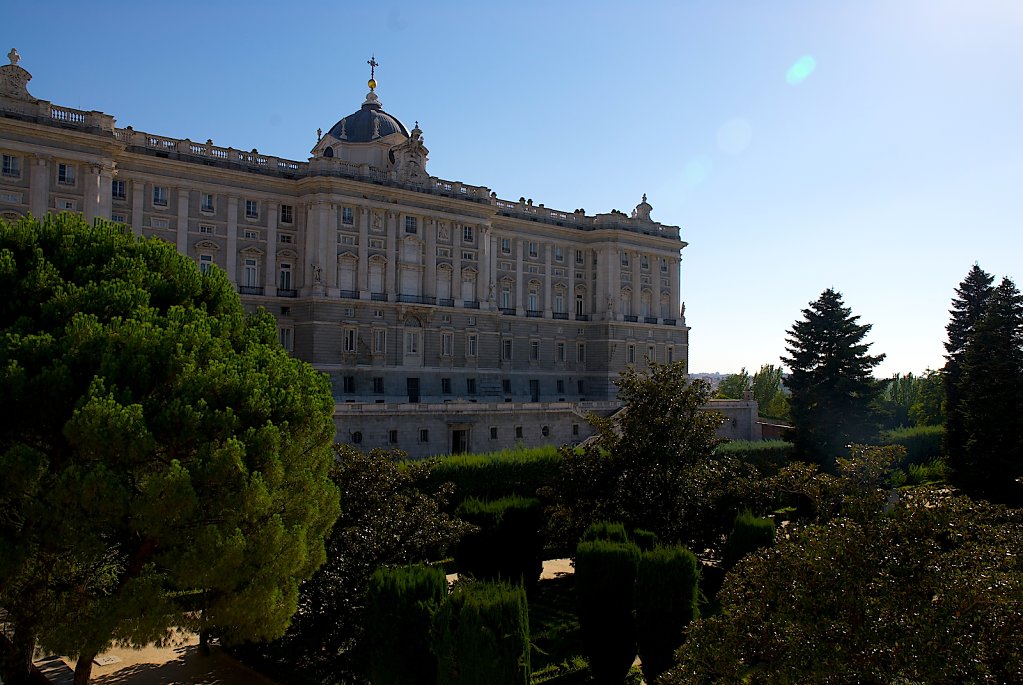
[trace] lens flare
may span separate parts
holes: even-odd
[[[804,55],[797,60],[786,72],[786,80],[789,85],[799,85],[809,77],[814,71],[816,64],[815,60],[812,56]]]

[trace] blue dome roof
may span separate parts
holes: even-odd
[[[329,130],[328,135],[352,143],[362,143],[385,137],[394,133],[399,133],[408,138],[410,134],[404,125],[397,119],[383,110],[374,93],[370,93],[370,97],[364,102],[359,110],[345,117],[339,121]]]

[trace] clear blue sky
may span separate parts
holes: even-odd
[[[888,354],[879,376],[940,366],[952,291],[974,262],[1023,286],[1023,6],[1020,0],[849,0],[627,3],[617,2],[221,2],[10,2],[0,13],[0,48],[18,47],[35,97],[115,115],[119,126],[305,160],[319,126],[325,130],[363,102],[370,54],[378,59],[378,92],[385,109],[410,125],[418,119],[431,152],[429,172],[440,177],[489,186],[503,198],[527,197],[554,209],[631,210],[646,192],[657,220],[683,227],[682,290],[691,327],[691,370],[731,372],[779,361],[787,329],[826,287],[836,288],[864,323],[872,323],[872,352]]]

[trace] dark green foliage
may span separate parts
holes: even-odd
[[[472,497],[483,500],[493,500],[512,495],[534,496],[539,488],[550,485],[556,476],[560,467],[561,455],[555,446],[531,449],[509,450],[490,454],[472,455],[454,455],[433,460],[425,487],[435,489],[449,482],[454,484],[454,497],[457,503]]]
[[[658,543],[657,535],[650,531],[642,529],[637,529],[632,532],[631,539],[642,552],[653,550]]]
[[[620,522],[600,521],[594,521],[583,533],[580,539],[583,543],[598,540],[627,544],[630,540],[624,525]]]
[[[761,548],[770,546],[774,543],[775,533],[775,525],[772,519],[754,517],[749,510],[743,510],[737,515],[726,546],[725,559],[726,569],[734,566],[737,562],[748,554]]]
[[[455,559],[459,572],[486,579],[504,579],[513,582],[522,582],[531,587],[537,582],[542,571],[543,553],[543,541],[541,533],[544,523],[542,504],[536,498],[507,497],[493,501],[484,501],[472,498],[465,501],[456,509],[456,515],[479,529],[465,535],[456,546]]]
[[[759,371],[754,374],[752,381],[752,389],[753,397],[758,403],[758,409],[760,416],[781,420],[789,420],[789,403],[783,388],[783,370],[781,366],[763,365]]]
[[[273,316],[263,313],[247,318],[227,276],[216,268],[206,275],[166,242],[136,239],[126,228],[101,222],[89,227],[78,214],[0,225],[0,413],[0,600],[16,633],[27,631],[58,653],[81,655],[83,665],[113,640],[136,644],[163,637],[172,625],[220,631],[225,639],[264,639],[282,634],[295,610],[299,584],[324,562],[324,538],[338,514],[338,492],[328,479],[334,408],[326,378],[281,349]],[[182,611],[199,604],[201,612]]]
[[[917,379],[917,388],[915,400],[909,409],[909,415],[913,425],[920,426],[927,426],[944,425],[946,421],[945,410],[945,396],[943,372],[928,369],[922,376]]]
[[[435,617],[433,631],[433,647],[438,663],[437,685],[528,685],[530,676],[529,631],[526,595],[522,587],[503,583],[477,582],[460,582],[442,604]]]
[[[583,652],[578,619],[574,572],[541,581],[533,593],[528,595],[531,645],[531,663],[535,680],[541,670],[573,661],[577,656],[581,661]]]
[[[698,615],[697,605],[699,577],[698,562],[694,554],[683,546],[660,547],[644,552],[640,558],[636,582],[635,599],[638,650],[646,682],[653,683],[657,677],[671,666],[675,650],[683,643],[685,629]]]
[[[430,631],[434,614],[447,594],[447,583],[443,570],[422,566],[406,566],[391,569],[380,568],[371,576],[367,596],[367,641],[370,646],[369,680],[374,685],[406,685],[417,682],[436,683],[437,661],[430,648]]]
[[[836,457],[844,453],[848,444],[867,442],[874,434],[870,406],[878,390],[871,376],[872,369],[885,357],[868,355],[869,344],[862,341],[872,326],[858,324],[859,316],[853,316],[842,300],[841,294],[829,288],[802,313],[804,318],[796,322],[787,333],[786,350],[789,356],[781,358],[792,371],[785,382],[792,394],[789,401],[792,421],[794,425],[793,440],[797,454],[830,470],[834,470]]]
[[[751,390],[752,379],[744,366],[738,374],[731,374],[724,377],[718,385],[715,397],[722,399],[743,399],[744,395]]]
[[[576,584],[579,618],[585,653],[595,681],[603,685],[621,685],[636,655],[635,617],[633,612],[635,584],[640,552],[636,545],[597,540],[578,544],[576,555]]]
[[[899,445],[906,449],[906,464],[920,464],[928,462],[941,456],[945,430],[944,426],[918,426],[887,431],[882,433],[880,437],[882,444]]]
[[[722,443],[715,450],[715,455],[736,457],[757,467],[761,474],[766,475],[776,472],[792,458],[794,451],[793,443],[781,440],[743,441],[736,440]]]

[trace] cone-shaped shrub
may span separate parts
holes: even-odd
[[[526,595],[523,587],[506,583],[472,582],[458,584],[453,592],[446,598],[435,616],[433,630],[433,648],[438,661],[437,685],[528,685],[530,677],[528,616]],[[408,682],[426,682],[418,679]]]
[[[537,583],[542,572],[543,540],[541,532],[544,524],[542,504],[536,498],[508,497],[488,502],[470,498],[461,504],[455,512],[459,517],[480,527],[478,532],[464,536],[456,547],[455,560],[459,571],[481,579],[503,579],[532,586]]]
[[[651,551],[644,552],[640,558],[636,582],[635,599],[638,650],[646,683],[651,683],[673,664],[675,650],[683,644],[685,627],[697,616],[698,563],[694,554],[682,546],[657,547]]]
[[[586,542],[598,540],[602,540],[615,542],[623,544],[628,544],[630,540],[623,523],[604,521],[597,521],[590,525],[584,532],[580,541]]]
[[[730,568],[746,555],[760,548],[774,545],[775,525],[772,519],[754,517],[749,510],[743,510],[737,515],[731,532],[728,538],[725,553],[725,566]]]
[[[447,584],[443,570],[421,566],[378,569],[371,577],[368,589],[366,619],[367,642],[370,649],[370,679],[373,685],[403,685],[419,682],[432,684],[436,682],[437,662],[430,648],[430,634],[433,616],[447,593]]]
[[[577,547],[575,576],[579,619],[585,654],[589,662],[591,673],[598,684],[621,685],[633,662],[636,654],[635,622],[633,612],[634,588],[640,552],[636,546],[603,540],[581,542]]]

